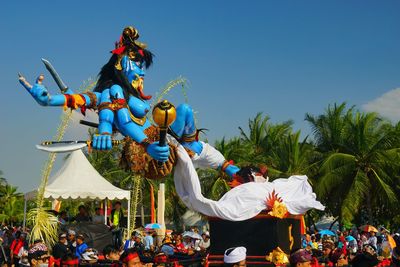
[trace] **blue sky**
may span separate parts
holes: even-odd
[[[232,137],[239,133],[238,126],[246,127],[249,118],[262,111],[275,122],[293,119],[295,130],[302,130],[304,137],[311,131],[304,121],[304,113],[319,114],[330,104],[344,101],[365,110],[378,111],[395,122],[399,119],[400,91],[395,89],[400,87],[400,27],[400,1],[115,1],[3,1],[0,9],[1,55],[0,68],[2,103],[0,107],[1,124],[0,139],[0,167],[8,181],[25,192],[37,186],[47,154],[35,149],[34,145],[54,136],[62,109],[40,107],[17,82],[17,71],[21,72],[32,82],[40,72],[46,75],[45,83],[52,94],[57,93],[58,89],[40,61],[42,57],[49,59],[69,86],[76,89],[86,79],[96,76],[100,68],[109,59],[110,53],[124,26],[133,25],[139,29],[141,39],[156,56],[154,64],[147,72],[144,91],[153,95],[169,81],[181,75],[189,79],[190,87],[187,91],[189,102],[197,113],[198,126],[210,129],[206,137],[212,142],[225,136]],[[85,128],[73,124],[65,139],[86,139]],[[183,102],[184,98],[178,89],[166,98],[176,104]]]

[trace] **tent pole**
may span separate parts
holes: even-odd
[[[27,204],[27,200],[25,195],[24,197],[24,210],[23,225],[23,231],[27,230],[26,229],[26,220]]]
[[[131,217],[130,219],[131,215],[130,217],[131,206],[130,208],[131,202],[129,197],[128,202],[128,213],[127,217],[128,216],[127,220],[127,224],[128,238],[130,235],[130,229],[131,231],[130,226],[130,221]],[[136,219],[135,217],[134,219]]]
[[[104,203],[104,210],[103,208],[104,212],[104,222],[106,226],[107,224],[107,211],[108,213],[107,209],[108,203],[107,198],[105,198]]]

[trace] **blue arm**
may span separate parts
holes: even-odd
[[[99,123],[98,130],[99,134],[95,134],[93,137],[93,141],[92,145],[94,149],[103,150],[108,150],[112,148],[111,137],[113,130],[114,116],[114,112],[109,109],[104,109],[99,112]],[[104,103],[111,102],[110,91],[109,89],[105,89],[101,94],[100,99],[100,103]]]
[[[41,74],[37,79],[34,85],[32,86],[26,81],[24,77],[20,76],[19,81],[23,86],[40,105],[45,106],[65,106],[65,95],[63,94],[50,95],[47,89],[42,83],[44,78]],[[90,97],[86,94],[82,94],[85,99],[85,106],[89,106],[91,103]],[[73,95],[73,91],[69,88],[65,94]],[[98,99],[96,105],[100,102],[100,93],[95,93]]]

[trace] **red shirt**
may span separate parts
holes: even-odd
[[[22,246],[23,248],[24,242],[22,240],[18,239],[17,241],[17,239],[13,241],[10,247],[10,249],[14,255],[18,255],[19,251],[21,248]]]

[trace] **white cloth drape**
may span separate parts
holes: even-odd
[[[308,210],[313,208],[321,210],[324,210],[324,206],[320,202],[316,200],[316,196],[307,180],[307,176],[292,176],[287,179],[277,179],[272,182],[266,182],[260,183],[252,182],[243,184],[234,188],[228,192],[219,201],[214,201],[206,198],[202,195],[200,183],[195,167],[216,167],[224,161],[224,157],[215,149],[207,144],[203,143],[204,148],[202,154],[191,159],[183,147],[178,144],[178,160],[174,174],[175,187],[178,194],[187,207],[208,216],[234,221],[246,220],[255,216],[266,208],[265,202],[270,193],[274,190],[286,205],[289,212],[294,215],[303,214]]]

